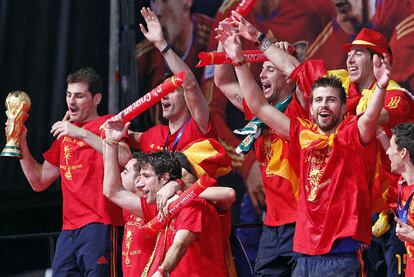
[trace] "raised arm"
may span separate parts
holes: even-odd
[[[243,98],[242,98],[240,86],[238,82],[232,65],[226,64],[222,64],[220,65],[215,65],[214,83],[235,107],[242,111],[244,110],[242,103]],[[219,41],[217,51],[220,52],[224,50],[220,41]],[[225,29],[225,26],[220,27]]]
[[[254,43],[259,43],[260,49],[265,55],[276,67],[280,71],[286,76],[290,76],[293,71],[300,63],[295,57],[291,55],[287,52],[280,48],[275,45],[250,23],[246,19],[236,12],[232,10],[232,17],[238,29],[240,35],[246,39]]]
[[[22,153],[22,159],[20,159],[20,164],[25,175],[27,179],[33,190],[38,192],[44,190],[50,186],[60,175],[60,171],[59,167],[53,165],[46,161],[41,164],[36,161],[31,154],[27,142],[27,130],[25,126],[21,138],[20,145]]]
[[[191,114],[200,130],[204,133],[208,132],[209,120],[209,110],[207,101],[202,92],[197,81],[197,80],[192,72],[182,59],[172,50],[164,38],[162,31],[161,25],[156,14],[149,8],[142,8],[141,13],[145,20],[146,21],[148,30],[140,23],[140,28],[145,37],[163,54],[166,61],[172,72],[176,74],[182,71],[187,71],[186,79],[183,85],[185,100]]]
[[[227,187],[207,187],[199,196],[199,197],[209,201],[212,201],[216,207],[217,208],[224,211],[230,209],[236,198],[236,194],[234,190],[234,189]]]
[[[289,128],[290,122],[289,118],[268,103],[261,89],[255,81],[247,65],[244,60],[242,53],[240,38],[238,34],[234,28],[228,28],[229,26],[225,28],[219,28],[218,33],[218,39],[222,42],[223,47],[227,54],[233,61],[237,77],[239,81],[243,97],[247,103],[252,112],[261,119],[264,123],[275,131],[281,136],[287,138],[289,137]]]
[[[369,103],[367,108],[361,116],[358,121],[358,126],[360,138],[363,144],[368,144],[374,136],[379,122],[380,115],[384,105],[384,101],[386,88],[390,79],[391,73],[391,64],[388,56],[384,52],[384,58],[380,58],[378,55],[374,54],[373,59],[373,69],[376,80],[376,84],[375,91],[372,96]]]
[[[124,135],[118,135],[127,131],[129,124],[123,126],[120,121],[107,121],[105,124],[105,133],[106,139],[101,142],[102,143],[104,162],[104,170],[103,193],[106,197],[117,205],[124,209],[126,209],[137,216],[142,217],[142,212],[140,198],[137,194],[127,190],[123,187],[121,177],[121,172],[119,164],[118,151],[118,144]]]

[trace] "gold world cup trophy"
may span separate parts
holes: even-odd
[[[20,141],[22,132],[24,127],[24,123],[28,117],[28,112],[31,106],[31,101],[29,97],[25,92],[21,91],[14,91],[9,93],[7,97],[5,102],[7,119],[6,126],[6,145],[0,155],[1,156],[13,157],[22,158],[22,155],[20,147]]]

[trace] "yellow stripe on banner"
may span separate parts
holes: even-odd
[[[332,33],[333,31],[332,23],[329,23],[325,29],[323,31],[312,44],[309,48],[307,52],[306,57],[308,59],[312,57],[315,53],[327,40]]]

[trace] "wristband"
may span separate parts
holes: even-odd
[[[261,34],[257,37],[257,39],[255,43],[256,46],[259,46],[263,41],[266,37],[267,36],[263,33],[259,33]]]
[[[104,140],[106,144],[111,145],[117,145],[120,143],[117,141],[112,140],[108,139],[106,139]]]
[[[376,86],[378,89],[385,90],[386,88],[387,87],[384,88],[379,86],[377,82],[376,85]]]
[[[262,42],[259,47],[262,52],[264,52],[270,47],[271,47],[273,43],[267,38],[265,37],[262,41]]]
[[[245,58],[242,58],[244,59],[238,62],[233,62],[233,66],[237,66],[236,67],[246,64],[247,62]]]
[[[166,47],[162,50],[161,51],[162,54],[168,53],[166,52],[171,49],[171,46],[167,43]]]

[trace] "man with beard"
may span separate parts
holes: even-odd
[[[364,28],[358,34],[352,43],[343,46],[348,53],[347,64],[347,70],[326,70],[324,62],[319,60],[310,60],[301,65],[294,59],[279,49],[263,38],[261,48],[266,56],[282,71],[293,79],[304,91],[308,96],[312,82],[321,76],[332,75],[339,77],[347,94],[346,112],[352,114],[360,114],[364,112],[374,92],[376,80],[372,68],[373,64],[372,59],[373,53],[381,56],[385,53],[392,59],[386,38],[381,34],[373,30]],[[384,107],[381,112],[380,123],[386,133],[378,132],[377,136],[388,135],[391,128],[398,123],[411,119],[413,115],[414,103],[408,92],[401,88],[394,81],[390,81],[386,91]],[[380,172],[376,181],[373,192],[373,199],[377,199],[373,206],[373,211],[378,212],[386,208],[386,217],[389,211],[382,197],[384,192],[391,184],[391,188],[386,195],[386,202],[391,203],[397,201],[391,192],[396,185],[397,177],[389,172],[389,161],[386,157],[384,149],[380,147],[381,163]],[[403,250],[397,239],[396,243],[389,243],[386,256],[390,274],[399,272],[398,260],[395,256],[396,252],[402,256]],[[242,35],[251,40],[255,40],[258,34],[256,29],[243,18],[235,14],[240,23],[239,27]]]
[[[375,161],[376,143],[374,139],[376,128],[384,102],[385,89],[388,85],[391,72],[389,57],[385,53],[382,59],[376,54],[373,58],[373,70],[376,82],[375,91],[367,108],[361,116],[346,116],[346,94],[340,80],[335,77],[322,77],[316,80],[312,86],[310,94],[310,112],[316,123],[300,118],[291,119],[269,104],[254,81],[248,67],[244,62],[239,34],[233,28],[221,33],[227,55],[232,59],[243,95],[250,109],[267,125],[289,141],[290,152],[300,157],[300,192],[293,250],[304,255],[297,258],[292,276],[322,276],[334,273],[350,276],[356,276],[362,269],[357,256],[362,246],[371,242],[371,192],[371,182],[375,172]],[[276,47],[269,44],[261,47],[270,47]],[[347,163],[352,160],[352,169]]]
[[[203,93],[209,98],[211,115],[215,123],[219,140],[226,148],[232,160],[233,170],[231,175],[222,181],[234,185],[239,196],[247,191],[248,197],[243,206],[253,206],[253,211],[249,211],[260,217],[265,205],[263,184],[259,167],[255,159],[255,154],[252,150],[243,157],[234,152],[242,140],[232,132],[235,129],[241,128],[246,123],[242,113],[232,105],[219,89],[213,83],[214,71],[214,66],[208,66],[205,70],[201,86]],[[280,40],[287,41],[295,46],[299,59],[303,59],[307,48],[314,40],[333,15],[334,11],[330,0],[299,1],[295,0],[258,0],[253,8],[246,16],[253,23],[272,40]],[[222,20],[231,16],[231,11],[235,10],[240,1],[236,0],[225,0],[217,12],[213,26],[217,27]],[[260,83],[261,64],[251,63],[251,69],[256,82]],[[239,222],[240,207],[241,197],[238,198],[232,212],[233,222]],[[211,32],[208,47],[208,51],[214,51],[218,48],[214,32]],[[250,41],[243,41],[243,49],[256,49],[254,43]]]
[[[195,68],[198,58],[198,53],[206,50],[212,22],[210,17],[200,14],[192,14],[190,13],[193,0],[151,0],[151,8],[159,18],[165,38],[165,42],[170,46],[180,59],[182,59],[190,68],[194,69],[194,74],[197,81],[200,81],[202,70]],[[165,63],[163,55],[152,41],[146,39],[137,45],[136,49],[137,57],[136,56],[139,75],[140,94],[142,95],[164,80],[166,74],[173,70],[170,64]],[[151,127],[156,124],[165,123],[160,115],[161,107],[158,105],[145,114],[145,128]]]

